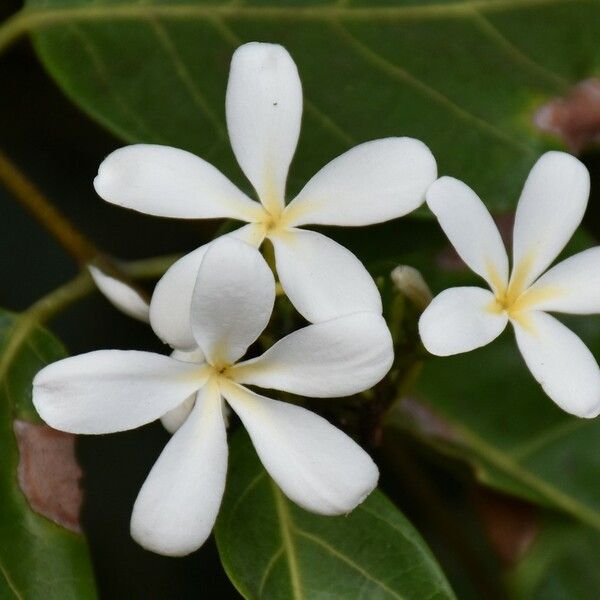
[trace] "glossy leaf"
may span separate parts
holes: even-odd
[[[323,164],[357,142],[400,134],[416,137],[429,144],[439,162],[439,171],[466,180],[495,210],[513,208],[528,170],[542,151],[560,143],[541,133],[533,123],[536,111],[554,98],[567,95],[572,85],[596,73],[600,57],[596,25],[600,16],[600,4],[583,0],[462,1],[398,0],[338,2],[322,0],[260,1],[222,3],[203,0],[153,0],[147,3],[128,0],[27,0],[21,24],[32,32],[38,54],[59,85],[79,106],[125,140],[177,145],[203,156],[248,190],[233,159],[224,123],[224,95],[232,49],[244,42],[258,40],[283,43],[298,63],[305,92],[305,119],[289,192],[293,193]]]
[[[304,598],[405,598],[454,598],[453,594],[440,569],[424,542],[406,519],[380,491],[373,492],[368,499],[348,516],[336,517],[322,517],[304,511],[286,499],[263,469],[246,434],[241,430],[232,438],[227,489],[216,528],[217,543],[223,564],[231,580],[246,598],[292,598],[298,600]]]
[[[596,483],[600,464],[600,419],[578,419],[563,412],[544,394],[527,369],[516,347],[512,332],[508,331],[490,346],[465,354],[428,360],[413,396],[401,402],[390,416],[389,425],[410,431],[439,450],[466,461],[471,465],[478,480],[494,488],[565,512],[595,528],[600,530],[600,489]],[[587,342],[595,356],[600,356],[600,320],[596,317],[576,317],[568,320],[568,324]]]
[[[95,585],[87,545],[82,535],[65,529],[32,510],[19,485],[17,474],[20,457],[15,434],[15,420],[29,422],[38,420],[31,402],[31,386],[33,377],[43,366],[65,356],[65,350],[58,340],[45,329],[36,326],[31,330],[26,317],[0,310],[0,532],[0,597],[33,600],[84,600],[96,598]]]

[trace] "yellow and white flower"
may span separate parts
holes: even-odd
[[[310,397],[338,397],[354,394],[373,386],[388,372],[394,358],[391,337],[383,318],[377,313],[359,312],[308,326],[285,337],[257,358],[238,362],[268,324],[275,297],[275,277],[256,248],[237,240],[223,237],[209,246],[199,267],[191,305],[190,324],[198,349],[180,359],[146,352],[110,350],[92,352],[62,360],[44,368],[34,379],[33,402],[41,417],[54,428],[75,433],[102,434],[135,428],[167,415],[168,427],[174,434],[148,476],[135,503],[131,524],[132,536],[146,548],[166,555],[184,555],[198,548],[211,533],[225,487],[227,452],[224,399],[243,422],[267,471],[288,497],[307,510],[326,515],[348,513],[376,487],[379,470],[368,455],[351,438],[317,415],[301,407],[264,397],[248,389],[246,385],[275,389]]]
[[[189,219],[210,218],[232,218],[249,223],[230,234],[258,247],[267,237],[274,246],[277,274],[286,294],[299,312],[311,323],[359,311],[382,312],[381,299],[372,278],[355,255],[323,234],[299,228],[308,224],[354,226],[381,222],[407,214],[423,203],[425,190],[436,178],[436,163],[430,151],[422,142],[408,138],[387,138],[360,144],[332,161],[317,173],[286,207],[285,188],[288,171],[299,137],[302,109],[302,89],[296,65],[283,46],[251,42],[239,48],[233,55],[226,98],[226,117],[231,144],[238,163],[256,191],[260,203],[252,200],[209,163],[186,151],[158,145],[134,145],[119,149],[105,159],[94,182],[97,193],[106,201],[152,215]],[[151,322],[159,337],[176,349],[192,349],[195,343],[187,317],[197,270],[207,246],[202,246],[175,263],[158,283],[151,304]]]
[[[513,237],[513,265],[509,277],[509,260],[498,230],[486,208],[476,194],[462,182],[449,177],[441,177],[427,191],[427,204],[437,217],[442,228],[465,263],[488,283],[491,291],[476,287],[464,287],[445,290],[433,300],[420,319],[419,328],[423,343],[429,352],[443,356],[469,351],[487,344],[501,334],[509,320],[513,325],[518,346],[528,367],[549,397],[564,410],[581,417],[596,417],[600,412],[600,370],[594,357],[579,337],[547,312],[582,314],[600,313],[600,247],[595,247],[570,257],[546,271],[567,243],[582,220],[587,204],[590,182],[586,167],[573,156],[559,152],[548,152],[539,159],[528,176],[517,207]]]

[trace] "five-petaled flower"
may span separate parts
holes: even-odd
[[[209,163],[186,151],[158,145],[134,145],[119,149],[105,159],[95,180],[95,189],[102,198],[118,205],[153,215],[190,219],[203,218],[231,218],[249,223],[230,234],[258,247],[268,237],[274,246],[277,273],[284,291],[299,312],[310,322],[318,322],[359,311],[381,312],[381,298],[370,275],[355,255],[323,234],[299,228],[308,224],[355,226],[381,222],[407,214],[423,203],[426,188],[436,179],[437,168],[432,154],[422,142],[409,138],[387,138],[361,144],[333,160],[314,176],[289,204],[285,205],[285,188],[288,171],[298,141],[302,110],[302,89],[296,65],[283,46],[251,42],[239,48],[233,56],[226,96],[226,117],[231,144],[238,163],[256,191],[260,203],[252,200]],[[151,322],[157,334],[174,348],[187,351],[196,345],[187,318],[197,271],[206,248],[206,244],[175,263],[158,283],[151,304]]]
[[[37,411],[49,425],[68,432],[94,434],[114,432],[135,428],[170,413],[170,429],[176,430],[148,476],[135,503],[131,523],[132,536],[143,546],[161,554],[184,555],[198,548],[209,535],[217,515],[225,485],[227,448],[223,398],[244,424],[267,471],[289,498],[308,510],[327,515],[348,513],[376,487],[379,471],[368,455],[353,440],[321,417],[297,405],[265,398],[243,386],[247,384],[313,397],[338,397],[357,393],[377,383],[389,369],[394,358],[391,337],[382,315],[362,311],[308,326],[286,336],[257,358],[238,362],[268,324],[275,298],[275,282],[271,271],[256,248],[233,238],[222,238],[210,245],[200,264],[188,318],[198,349],[183,360],[146,352],[109,350],[92,352],[53,363],[38,373],[34,381],[33,400]],[[196,401],[187,400],[194,393]]]
[[[518,346],[527,365],[548,396],[564,410],[581,417],[596,417],[600,412],[600,369],[591,352],[577,335],[547,312],[582,314],[600,313],[600,247],[595,247],[568,258],[544,273],[567,243],[583,218],[589,194],[589,175],[584,165],[572,156],[558,152],[547,152],[534,166],[525,184],[516,213],[513,238],[513,263],[510,275],[508,257],[498,230],[483,203],[471,189],[456,179],[444,177],[435,182],[427,191],[427,203],[438,219],[441,226],[463,260],[472,270],[486,280],[492,291],[474,287],[453,288],[440,293],[423,313],[418,327],[425,347],[433,354],[445,356],[468,351],[489,343],[503,331],[509,320],[513,325]]]

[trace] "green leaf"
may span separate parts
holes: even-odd
[[[376,491],[350,515],[341,517],[322,517],[304,511],[286,499],[262,467],[245,432],[240,430],[233,437],[230,449],[229,477],[224,500],[216,528],[217,543],[223,564],[232,582],[246,598],[292,598],[296,600],[314,598],[376,599],[393,598],[455,598],[444,576],[424,542],[406,519],[381,492]]]
[[[526,174],[541,152],[558,143],[541,134],[532,123],[536,110],[554,97],[565,95],[573,84],[597,73],[600,53],[597,37],[600,3],[590,0],[447,0],[435,3],[430,0],[386,0],[347,2],[316,0],[255,0],[225,3],[201,0],[28,0],[17,25],[32,32],[36,49],[47,69],[71,99],[124,140],[170,144],[190,150],[206,158],[247,189],[230,149],[224,122],[224,99],[230,57],[234,48],[245,41],[261,40],[282,43],[289,49],[299,66],[305,93],[305,116],[302,136],[290,182],[291,194],[327,161],[358,142],[395,135],[412,135],[428,143],[438,159],[440,173],[456,176],[471,184],[493,209],[505,211],[515,205]]]
[[[401,401],[390,416],[389,425],[409,431],[437,449],[468,462],[480,482],[502,491],[544,505],[562,510],[596,529],[600,529],[600,487],[596,484],[600,464],[600,420],[577,419],[563,412],[545,395],[526,367],[514,341],[512,332],[508,331],[491,345],[473,352],[446,358],[432,358],[427,361],[413,397]],[[597,357],[600,353],[600,322],[599,318],[573,317],[566,323],[581,336]]]
[[[568,519],[562,519],[555,516],[547,516],[540,526],[540,530],[533,545],[514,569],[509,573],[508,580],[511,597],[515,600],[562,600],[568,598],[576,598],[580,600],[597,600],[600,589],[600,573],[597,567],[597,558],[600,553],[600,533],[596,530]]]
[[[26,317],[0,310],[0,445],[1,449],[0,470],[0,597],[33,600],[84,600],[96,598],[95,585],[87,545],[83,536],[63,528],[32,510],[20,487],[17,476],[20,455],[14,431],[16,419],[26,424],[37,420],[31,401],[31,388],[33,376],[44,366],[65,356],[65,350],[58,340],[45,329],[32,325]]]

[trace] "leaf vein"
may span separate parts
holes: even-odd
[[[563,91],[571,85],[570,82],[551,71],[545,67],[539,64],[526,54],[512,42],[480,12],[473,11],[473,22],[486,37],[500,48],[517,64],[549,82],[559,91]]]
[[[262,576],[259,588],[259,597],[262,597],[264,588],[273,569],[278,559],[282,556],[285,551],[285,546],[282,544],[278,549],[271,557],[268,562],[267,566]]]
[[[505,454],[501,451],[491,446],[470,430],[455,425],[455,433],[462,442],[458,445],[454,443],[448,443],[450,449],[462,447],[471,451],[482,460],[487,462],[504,473],[529,487],[556,506],[598,530],[600,530],[600,515],[596,509],[589,506],[549,482],[542,479],[537,475],[516,461],[512,455]],[[423,435],[413,431],[420,438],[427,442]],[[433,445],[439,445],[434,440]],[[468,464],[474,464],[467,460]],[[473,467],[478,470],[477,465]]]
[[[436,89],[430,86],[405,69],[392,62],[353,36],[339,21],[333,26],[339,38],[345,41],[348,47],[364,60],[379,69],[382,73],[386,74],[391,78],[413,87],[425,97],[444,107],[456,116],[473,124],[482,131],[523,153],[532,154],[533,150],[530,146],[523,142],[514,138],[503,130],[499,129],[491,123],[471,113],[460,106]]]
[[[105,63],[93,44],[90,37],[77,25],[72,24],[68,27],[74,35],[78,38],[92,65],[97,75],[107,91],[111,94],[116,104],[120,108],[124,115],[132,121],[138,129],[138,133],[142,137],[148,137],[160,143],[165,143],[161,136],[151,131],[147,124],[142,121],[118,92],[112,84],[107,72]],[[101,115],[97,114],[96,117],[104,121]],[[109,124],[109,127],[114,128],[113,124]],[[122,131],[118,133],[122,136]],[[123,137],[130,137],[126,135]]]
[[[593,420],[579,419],[573,419],[545,431],[541,434],[530,439],[525,443],[513,448],[510,453],[512,458],[520,461],[539,451],[548,445],[555,442],[568,435],[591,425],[597,425]]]
[[[158,18],[150,16],[146,20],[157,38],[160,45],[169,59],[172,63],[176,73],[195,104],[199,107],[201,111],[211,123],[219,136],[223,138],[227,138],[227,133],[219,117],[217,116],[190,74],[185,62],[181,58],[177,49],[170,35]]]
[[[24,600],[24,598],[19,591],[10,577],[8,572],[5,567],[2,561],[0,559],[0,571],[7,583],[8,587],[15,596],[17,598],[20,600]]]
[[[366,579],[370,580],[393,597],[402,600],[402,596],[392,589],[384,582],[374,577],[362,567],[347,556],[320,538],[295,526],[294,525],[293,531],[298,535],[307,539],[313,543],[323,548],[339,560],[347,564],[362,575]]]
[[[129,20],[151,15],[174,19],[186,19],[190,18],[207,19],[218,17],[241,20],[296,21],[330,22],[337,20],[360,22],[376,22],[452,18],[470,16],[474,10],[491,13],[555,5],[581,3],[596,3],[598,0],[465,0],[461,2],[434,3],[423,5],[411,5],[371,7],[336,4],[317,6],[249,6],[236,2],[224,4],[194,4],[188,3],[166,4],[130,3],[102,5],[66,6],[55,8],[26,8],[17,14],[18,19],[10,23],[10,35],[72,20]]]
[[[306,93],[304,93],[304,105],[306,110],[318,123],[321,127],[348,146],[352,146],[357,143],[352,136],[335,122],[331,117],[320,109],[308,98]],[[221,19],[214,17],[211,21],[217,33],[221,36],[224,41],[228,43],[234,48],[242,44],[243,40]]]
[[[266,476],[266,471],[262,471],[257,475],[255,476],[238,497],[230,512],[230,517],[229,521],[231,521],[239,509],[242,503],[255,486]]]

